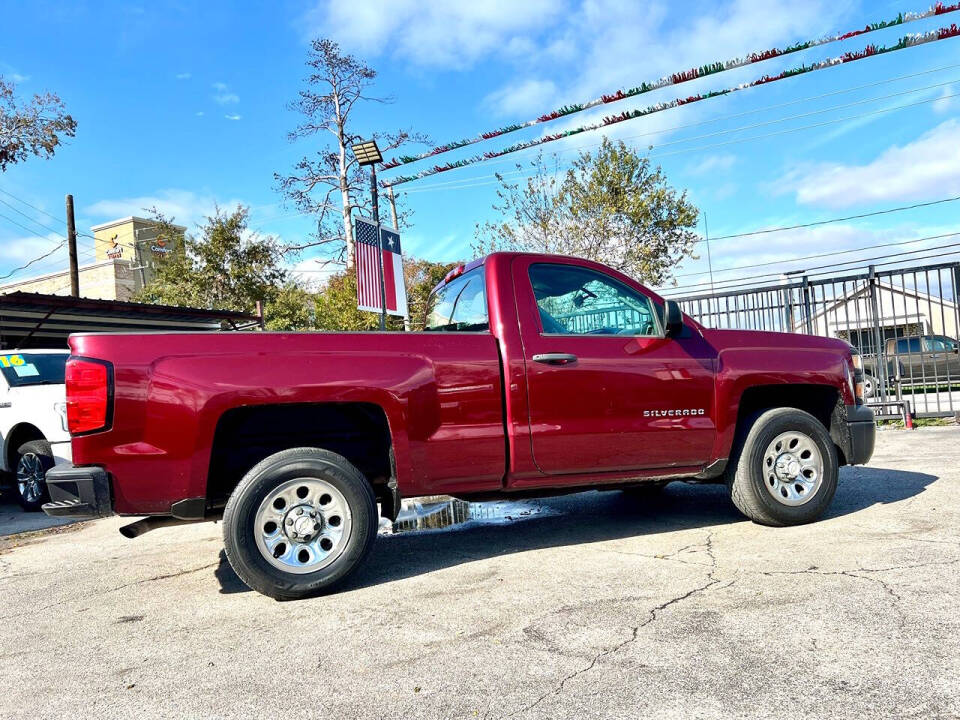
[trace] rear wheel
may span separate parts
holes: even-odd
[[[25,511],[39,511],[44,503],[49,501],[45,478],[46,472],[54,466],[55,462],[51,446],[46,440],[35,440],[22,444],[18,450],[18,459],[15,471],[18,501]]]
[[[327,591],[348,576],[363,560],[371,548],[377,532],[377,513],[373,490],[363,474],[342,456],[318,448],[297,448],[277,453],[267,458],[249,471],[231,495],[224,512],[224,537],[227,557],[240,578],[253,589],[276,599],[295,599]]]
[[[826,510],[836,491],[839,465],[837,451],[825,427],[808,413],[793,408],[780,408],[763,412],[752,424],[729,471],[727,481],[732,500],[738,509],[755,522],[773,526],[799,525],[815,520]]]

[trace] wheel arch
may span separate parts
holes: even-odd
[[[15,470],[17,464],[18,450],[24,443],[35,440],[46,440],[45,436],[41,430],[30,422],[20,422],[12,427],[4,438],[2,457],[4,465],[4,470],[11,472]]]
[[[843,431],[846,425],[840,420],[845,417],[842,394],[838,388],[827,384],[796,384],[763,384],[746,387],[741,394],[738,407],[731,457],[736,455],[739,446],[744,440],[755,418],[767,410],[784,407],[801,410],[811,415],[821,423],[834,440],[841,464],[847,464],[842,449],[843,445],[838,433]]]
[[[318,447],[341,455],[358,468],[371,485],[378,499],[385,500],[389,495],[388,481],[396,475],[393,438],[387,413],[380,405],[368,402],[309,402],[262,404],[232,408],[221,414],[215,428],[206,483],[206,504],[208,508],[222,507],[247,471],[269,456],[287,449],[301,447]]]

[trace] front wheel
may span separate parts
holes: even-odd
[[[224,512],[224,535],[226,554],[237,575],[251,588],[276,599],[297,599],[327,591],[348,576],[365,558],[375,539],[378,526],[375,497],[369,482],[357,468],[339,454],[316,448],[295,448],[271,455],[248,472],[231,495]]]
[[[757,523],[773,526],[799,525],[816,519],[826,510],[836,491],[839,466],[837,451],[824,425],[807,412],[791,408],[780,408],[763,412],[751,426],[729,471],[727,482],[732,501],[741,512]]]
[[[35,440],[22,444],[18,450],[18,459],[16,469],[16,477],[18,500],[22,508],[26,511],[39,511],[44,503],[49,501],[45,478],[46,472],[54,466],[55,462],[51,446],[46,440]]]

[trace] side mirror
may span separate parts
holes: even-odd
[[[665,336],[669,338],[679,336],[683,328],[682,312],[678,303],[672,300],[667,300],[665,306]]]

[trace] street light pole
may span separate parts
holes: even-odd
[[[378,196],[375,165],[383,161],[382,156],[375,140],[360,141],[350,146],[358,163],[361,167],[370,165],[371,177],[370,183],[372,217],[377,229],[377,246],[378,260],[377,264],[380,284],[381,310],[380,317],[380,330],[384,331],[386,327],[386,302],[383,253],[380,231]]]
[[[375,165],[371,164],[371,193],[372,217],[377,227],[378,259],[378,268],[380,287],[381,308],[380,319],[380,331],[386,331],[386,308],[385,285],[383,258],[383,250],[381,245],[378,195]]]

